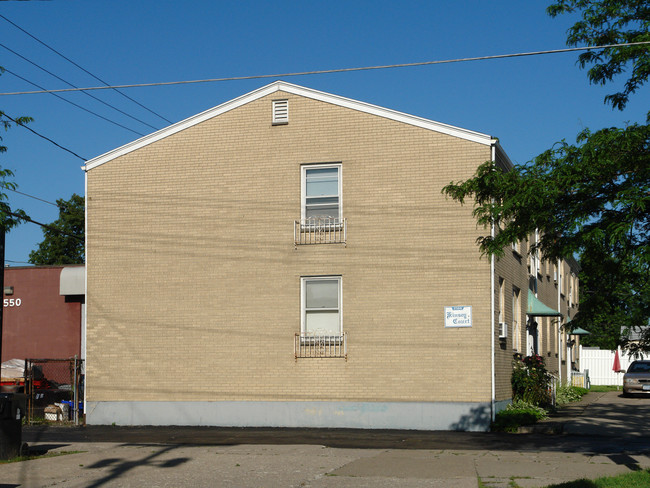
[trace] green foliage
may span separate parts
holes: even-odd
[[[543,358],[538,355],[533,355],[522,358],[522,360],[515,360],[511,380],[514,402],[522,401],[537,406],[547,406],[551,404],[551,397],[550,393],[551,383],[551,376],[547,371],[545,367]]]
[[[3,226],[5,231],[9,230],[19,224],[26,215],[22,210],[12,210],[6,202],[7,195],[0,190],[0,226]],[[0,110],[0,125],[4,130],[8,130],[11,126],[12,121],[20,125],[26,124],[34,119],[27,117],[20,117],[13,119]],[[0,188],[15,190],[18,186],[10,179],[15,175],[10,169],[2,169],[0,166]],[[4,153],[8,150],[6,146],[0,144],[0,154]],[[0,65],[0,75],[5,71]],[[0,135],[0,142],[2,138]]]
[[[571,46],[620,44],[650,41],[650,6],[646,0],[558,0],[547,8],[547,13],[553,17],[563,14],[579,11],[583,17],[576,23],[568,30],[567,45]],[[650,63],[648,63],[648,45],[643,45],[614,47],[601,50],[588,51],[579,55],[579,63],[582,68],[589,65],[593,65],[588,72],[589,81],[594,84],[603,85],[614,80],[616,76],[628,70],[629,76],[622,91],[605,97],[605,102],[618,109],[623,109],[629,101],[629,96],[638,90],[650,76]]]
[[[493,224],[497,228],[496,236],[486,235],[477,239],[483,254],[501,256],[511,243],[525,239],[537,229],[541,234],[541,242],[531,252],[539,248],[544,258],[555,259],[578,255],[581,263],[580,311],[572,320],[572,327],[580,327],[590,332],[582,344],[612,349],[621,344],[632,352],[650,351],[650,328],[639,343],[627,344],[620,336],[621,326],[631,330],[648,323],[650,315],[650,225],[650,125],[632,124],[624,128],[605,128],[595,131],[585,130],[578,134],[575,145],[562,141],[524,165],[506,172],[494,162],[487,162],[479,167],[474,177],[466,181],[451,182],[442,192],[462,203],[469,199],[475,202],[474,215],[487,232]],[[565,13],[578,13],[583,17],[568,31],[568,45],[600,45],[621,42],[650,41],[650,4],[645,0],[558,0],[547,9],[552,17]],[[647,81],[650,74],[650,49],[646,46],[626,46],[586,52],[580,55],[579,62],[582,66],[593,65],[588,74],[593,83],[603,84],[628,71],[629,75],[623,91],[606,96],[605,102],[623,110],[632,95]]]
[[[569,385],[568,383],[557,388],[556,393],[556,405],[561,406],[573,402],[579,401],[584,395],[588,393],[588,390],[584,388]]]
[[[546,488],[647,488],[650,484],[650,470],[646,469],[627,473],[616,476],[607,477],[603,477],[593,480],[581,479],[573,481],[550,485]]]
[[[37,249],[31,252],[29,256],[29,263],[40,265],[84,264],[84,236],[85,228],[84,205],[84,197],[74,194],[69,200],[58,199],[57,204],[59,208],[59,218],[42,229],[45,238],[39,245]]]
[[[515,400],[512,404],[508,405],[505,409],[497,413],[492,428],[493,431],[504,432],[516,432],[519,426],[533,424],[540,420],[547,418],[547,411],[541,407],[525,401],[519,400]]]
[[[530,412],[540,420],[548,418],[548,413],[546,409],[540,406],[521,400],[515,400],[510,404],[506,407],[505,411],[525,411]]]

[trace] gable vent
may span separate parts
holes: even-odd
[[[273,108],[273,118],[272,123],[277,125],[282,124],[288,124],[289,119],[288,112],[288,100],[276,100],[272,102]]]

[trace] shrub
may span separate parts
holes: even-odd
[[[521,400],[533,405],[544,406],[551,404],[551,395],[550,390],[551,380],[551,376],[547,371],[545,367],[543,357],[536,355],[527,356],[520,360],[515,360],[511,380],[513,395],[513,401]]]
[[[561,406],[572,402],[579,401],[583,395],[585,395],[589,390],[579,387],[573,386],[566,384],[557,388],[556,395],[556,402],[557,406]]]
[[[495,417],[495,421],[492,426],[492,431],[509,432],[516,432],[519,426],[533,424],[540,420],[547,418],[547,414],[546,410],[536,405],[520,400],[518,400],[507,406],[507,408],[497,413]]]

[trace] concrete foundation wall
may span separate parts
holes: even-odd
[[[457,402],[413,403],[391,402],[281,402],[226,401],[222,402],[87,402],[87,424],[93,425],[194,425],[232,427],[286,427],[439,430],[487,431],[490,423],[490,403]]]

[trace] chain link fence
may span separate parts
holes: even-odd
[[[51,421],[79,424],[84,422],[83,400],[84,396],[84,361],[76,358],[69,359],[25,359],[25,392],[27,396],[27,420],[29,424]]]

